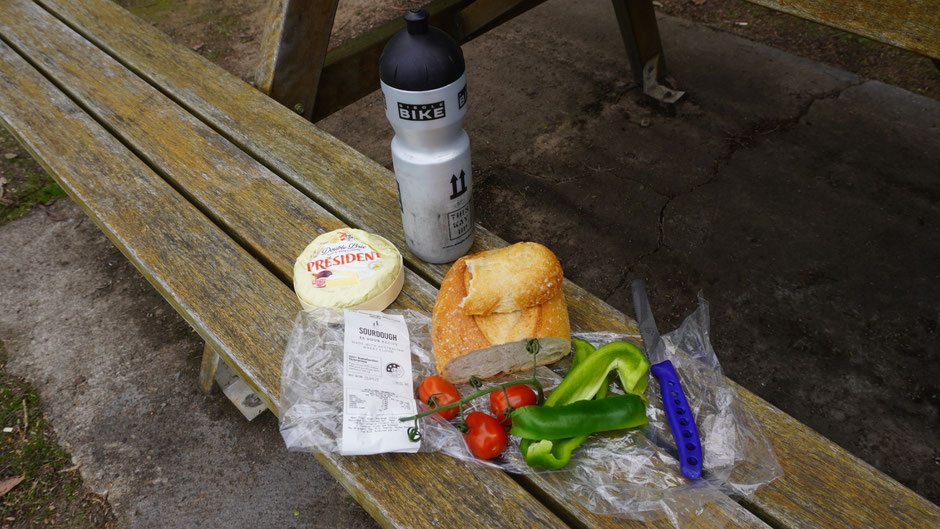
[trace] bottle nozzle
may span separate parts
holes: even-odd
[[[404,16],[407,26],[408,33],[414,35],[427,33],[428,29],[428,24],[429,14],[424,8],[411,8]]]

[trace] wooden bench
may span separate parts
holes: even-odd
[[[404,26],[403,21],[396,19],[348,41],[328,53],[329,38],[338,0],[273,0],[262,41],[260,62],[254,85],[281,103],[315,122],[372,92],[379,87],[378,60],[385,43]],[[867,0],[748,0],[750,2],[931,57],[936,61],[940,58],[940,10],[934,0],[887,1]],[[634,81],[651,97],[666,103],[674,103],[683,93],[661,85],[668,71],[652,0],[611,0],[629,60]],[[445,31],[459,42],[466,42],[544,2],[540,0],[433,0],[425,6],[431,15],[431,23]]]
[[[125,255],[206,341],[208,360],[216,355],[243,379],[271,410],[277,413],[281,352],[299,306],[290,288],[293,259],[316,234],[348,224],[383,235],[403,250],[408,269],[404,289],[394,307],[429,310],[446,267],[424,264],[409,254],[403,240],[393,176],[386,170],[302,118],[106,0],[6,0],[0,8],[0,119]],[[555,474],[515,478],[483,466],[462,464],[445,456],[396,454],[347,458],[332,454],[315,454],[320,463],[385,527],[479,526],[508,527],[672,527],[667,520],[644,523],[592,514],[563,494],[566,484]],[[765,426],[785,474],[744,503],[719,495],[688,527],[775,528],[818,527],[940,527],[940,509],[741,387],[734,386],[755,418]],[[634,331],[634,322],[570,282],[564,284],[575,329]],[[481,228],[474,250],[504,245],[503,240]],[[436,495],[433,507],[423,499]]]

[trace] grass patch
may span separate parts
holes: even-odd
[[[0,128],[0,198],[0,225],[27,213],[38,204],[43,204],[66,195],[63,190],[14,139],[5,129]]]
[[[122,4],[131,12],[141,18],[152,22],[160,21],[168,17],[171,13],[176,4],[176,0],[133,0],[128,2],[117,2]]]
[[[4,344],[0,340],[0,429],[0,480],[23,476],[22,480],[4,495],[0,507],[0,527],[9,528],[48,526],[80,529],[101,528],[110,529],[116,525],[106,501],[84,489],[79,472],[71,464],[71,458],[58,444],[53,432],[44,415],[38,394],[26,381],[6,372],[7,353]]]
[[[224,36],[228,36],[237,31],[244,30],[244,26],[241,23],[239,15],[227,14],[226,15],[222,15],[214,25],[217,33]]]
[[[27,213],[38,204],[43,204],[66,195],[64,190],[46,174],[28,174],[26,178],[18,179],[8,183],[4,197],[14,202],[10,204],[0,204],[0,225]]]
[[[224,13],[222,7],[215,7],[210,9],[207,13],[199,17],[198,21],[206,24],[209,31],[213,31],[218,35],[226,37],[240,31],[244,31],[248,28],[242,22],[240,15],[236,13]]]

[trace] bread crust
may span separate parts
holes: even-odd
[[[543,365],[554,362],[570,350],[570,325],[564,295],[560,287],[554,296],[540,305],[509,313],[499,313],[486,316],[468,315],[459,307],[466,294],[465,279],[467,259],[474,259],[477,255],[460,258],[446,274],[438,294],[432,314],[432,338],[436,368],[439,374],[454,383],[466,382],[467,373],[455,373],[447,368],[448,364],[458,358],[507,343],[517,343],[522,351],[530,338],[556,337],[568,344],[560,354],[557,346],[551,354],[539,354],[538,364]],[[487,377],[526,369],[532,365],[526,362],[521,365],[516,361],[499,357],[495,361],[489,355],[486,366],[480,366],[477,375]]]
[[[487,347],[492,345],[476,324],[472,316],[463,313],[458,306],[460,301],[465,295],[463,276],[466,271],[465,261],[469,256],[465,256],[455,262],[445,276],[440,287],[432,313],[432,342],[437,370],[440,375],[443,371],[443,366],[452,359],[466,352]]]
[[[466,259],[466,271],[463,278],[466,295],[460,302],[460,308],[465,314],[486,316],[495,313],[510,313],[541,305],[556,297],[561,290],[563,272],[557,257],[545,246],[532,242],[520,242],[504,248],[481,252]]]

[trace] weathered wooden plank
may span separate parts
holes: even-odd
[[[62,94],[4,43],[0,43],[0,120],[45,167],[132,262],[206,340],[209,347],[235,358],[251,354],[278,363],[298,305],[289,289],[108,132]],[[565,527],[556,517],[503,473],[480,466],[457,465],[448,457],[393,455],[378,457],[345,458],[334,454],[317,456],[382,524],[389,527],[430,527],[440,523],[453,526],[471,518],[492,527],[518,527],[533,524],[542,527]],[[408,294],[399,298],[397,307],[424,307],[433,302],[435,290],[410,272],[406,280]],[[477,493],[482,490],[500,491],[498,497]],[[254,376],[249,370],[241,376]]]
[[[271,0],[262,40],[259,63],[255,76],[255,86],[274,99],[308,119],[312,116],[321,70],[325,59],[338,0]]]
[[[185,53],[163,33],[128,13],[119,6],[107,0],[86,0],[74,2],[65,0],[43,1],[41,4],[79,30],[83,35],[179,102],[184,107],[210,124],[237,145],[262,161],[281,176],[290,175],[287,179],[350,225],[363,226],[364,219],[377,218],[376,225],[398,226],[389,232],[393,242],[409,257],[401,231],[401,221],[397,208],[386,208],[390,196],[385,185],[371,190],[372,182],[362,179],[362,174],[379,174],[388,179],[389,173],[379,165],[292,112],[285,112],[282,106],[266,97],[259,97],[258,91],[194,53]],[[298,173],[295,161],[305,158],[305,166]],[[269,144],[268,140],[279,136],[285,140]]]
[[[317,234],[343,226],[332,215],[219,134],[41,8],[26,0],[10,0],[0,11],[0,31],[8,42],[60,87],[154,167],[261,261],[269,266],[283,281],[290,284],[294,259]],[[264,378],[277,385],[279,370]]]
[[[753,3],[859,35],[935,58],[940,58],[940,5],[934,0],[747,0]]]
[[[25,0],[11,0],[0,12],[0,33],[87,110],[147,161],[286,283],[290,284],[294,258],[317,234],[344,226],[342,222],[159,92],[72,31],[44,10]],[[223,355],[229,364],[252,364],[252,375],[245,380],[255,392],[272,402],[277,402],[280,379],[280,358],[257,357],[249,353],[242,358]]]
[[[513,0],[509,2],[503,2],[499,0],[476,0],[460,12],[458,35],[461,41],[467,41],[483,34],[543,3],[546,0]],[[499,4],[506,4],[505,9],[500,7]]]
[[[283,339],[298,305],[290,289],[275,277],[107,132],[27,65],[5,43],[0,48],[0,116],[7,127],[98,225],[122,252],[193,327],[213,349],[237,357],[230,349],[234,344],[257,359],[234,365],[244,377],[263,377],[262,364],[279,361],[280,354],[269,345]],[[259,298],[292,310],[276,312],[254,308]],[[264,397],[272,404],[270,394]]]
[[[786,476],[759,490],[750,506],[764,517],[778,521],[783,527],[815,527],[828,529],[869,527],[888,528],[940,527],[940,507],[913,493],[905,487],[785,413],[735,383],[735,388],[750,408],[764,410],[761,419]],[[815,483],[811,491],[803,490],[807,483]]]
[[[206,393],[210,393],[212,388],[217,370],[220,357],[210,345],[205,344],[200,368],[199,387]]]
[[[40,0],[94,41],[164,90],[277,172],[312,196],[350,224],[394,234],[392,241],[404,249],[392,177],[388,171],[273,102],[249,94],[250,88],[231,76],[174,45],[163,35],[147,25],[128,17],[118,8],[101,1],[67,2],[63,0]],[[626,317],[581,289],[566,284],[572,320],[580,329],[617,329],[633,325]],[[809,507],[836,502],[850,507],[855,498],[840,496],[839,492],[821,488],[813,476],[788,474],[782,478]],[[753,414],[759,421],[770,421],[779,411],[765,403],[748,401]],[[405,252],[410,264],[424,276],[438,282],[443,268],[418,263]],[[502,244],[501,240],[482,230],[474,249]],[[819,467],[818,473],[855,475],[853,466]],[[817,525],[810,508],[794,514],[805,526]],[[799,445],[799,437],[778,439],[778,443]],[[178,67],[162,68],[168,61]],[[917,497],[906,489],[900,494]],[[890,479],[880,474],[876,479]],[[757,509],[766,507],[758,502]]]

